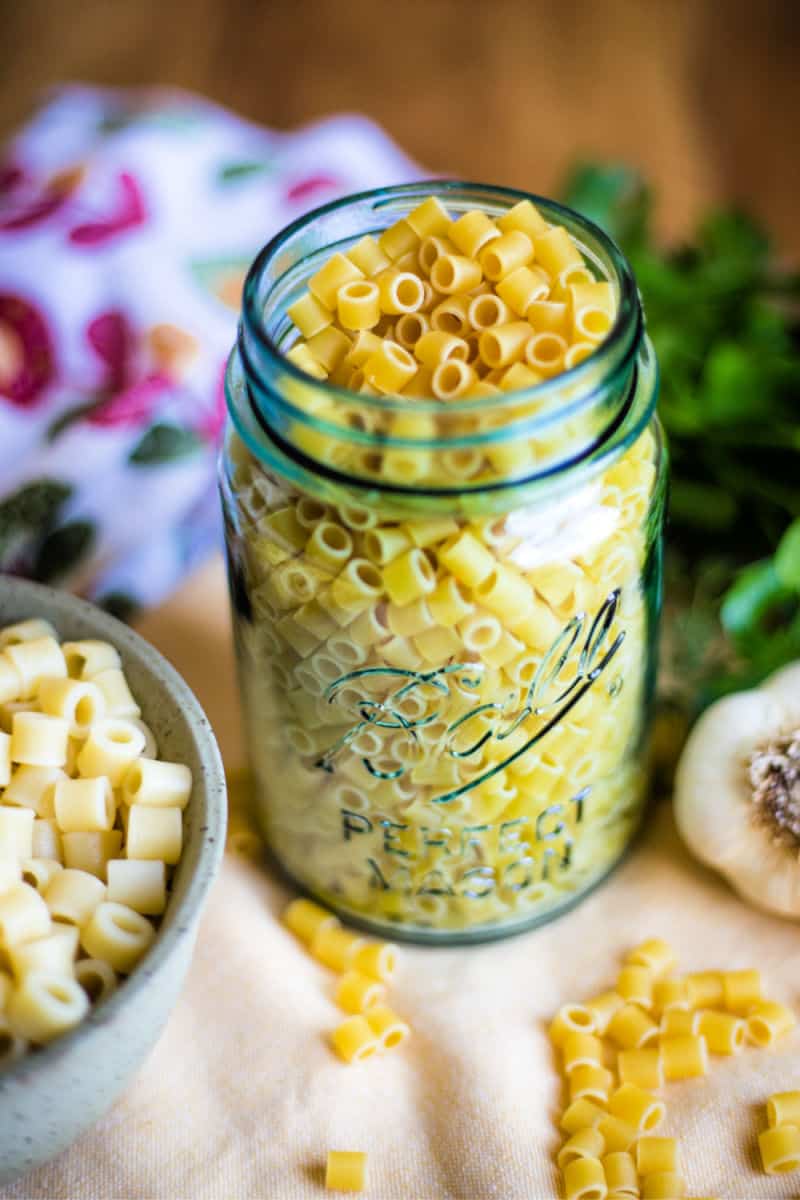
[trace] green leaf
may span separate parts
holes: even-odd
[[[766,394],[763,366],[746,348],[733,342],[723,341],[716,345],[707,359],[699,402],[709,423],[729,427],[732,423],[740,424],[749,420],[756,421],[769,406],[769,398]]]
[[[776,573],[782,584],[800,593],[800,518],[796,518],[783,535],[779,543],[775,556],[774,564]]]
[[[228,163],[218,169],[217,176],[218,181],[222,183],[234,183],[259,174],[270,174],[275,170],[272,163],[268,161],[243,161]]]
[[[94,526],[90,521],[81,520],[65,524],[54,530],[46,536],[39,547],[32,571],[33,577],[42,582],[53,582],[66,575],[88,554],[95,539],[96,531]]]
[[[130,624],[142,607],[140,603],[132,594],[121,591],[113,591],[104,594],[95,601],[103,610],[120,620]]]
[[[737,505],[733,496],[728,492],[712,485],[679,478],[673,482],[670,492],[670,513],[673,519],[698,525],[710,530],[727,528],[736,517]]]
[[[188,456],[202,446],[202,440],[194,431],[167,423],[157,423],[149,429],[129,455],[129,461],[136,466],[149,466],[168,462]]]
[[[16,530],[38,531],[50,524],[55,520],[62,505],[69,499],[73,490],[71,485],[59,480],[44,478],[30,482],[0,502],[0,542]]]
[[[650,193],[638,172],[622,164],[603,166],[581,162],[572,168],[562,192],[566,203],[602,227],[627,249],[646,240],[650,206]]]
[[[723,599],[721,610],[722,624],[729,633],[738,637],[745,637],[756,632],[770,611],[791,598],[791,592],[778,577],[773,560],[769,559],[752,564],[741,571],[736,580]]]

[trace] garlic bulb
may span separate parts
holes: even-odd
[[[689,848],[700,860],[722,873],[744,898],[758,906],[784,916],[800,918],[800,661],[777,672],[758,688],[729,696],[710,707],[695,725],[681,757],[675,779],[675,814],[678,827]]]

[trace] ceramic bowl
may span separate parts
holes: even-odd
[[[119,651],[129,683],[157,740],[161,757],[190,765],[194,779],[193,794],[185,816],[184,850],[173,879],[169,903],[152,948],[130,977],[76,1029],[0,1071],[0,1182],[5,1182],[55,1156],[95,1122],[114,1103],[158,1039],[178,995],[191,958],[201,912],[224,849],[226,812],[224,772],[212,729],[193,694],[171,665],[151,646],[126,626],[89,604],[70,595],[7,576],[0,576],[0,627],[28,617],[46,617],[55,627],[61,640],[97,638],[112,642]]]

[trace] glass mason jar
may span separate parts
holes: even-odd
[[[599,228],[555,203],[531,197],[546,219],[568,227],[595,276],[612,281],[619,312],[607,339],[579,365],[528,390],[450,402],[345,392],[302,373],[283,356],[294,336],[286,311],[327,256],[394,222],[433,192],[456,214],[476,207],[497,216],[525,196],[508,190],[467,184],[427,182],[353,196],[319,209],[285,229],[260,253],[247,278],[239,338],[227,374],[228,422],[221,477],[236,644],[258,818],[272,852],[297,883],[348,919],[384,934],[429,942],[478,941],[528,928],[574,904],[608,873],[630,843],[645,804],[647,734],[661,593],[661,541],[666,472],[663,439],[654,413],[657,371],[632,273],[618,249]]]

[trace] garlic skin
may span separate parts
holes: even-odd
[[[688,847],[698,859],[723,874],[738,892],[752,904],[781,916],[800,919],[800,847],[779,840],[765,822],[754,819],[756,812],[747,767],[751,754],[800,728],[800,661],[775,673],[761,687],[723,698],[709,708],[697,722],[685,746],[675,777],[674,808],[677,826]]]

